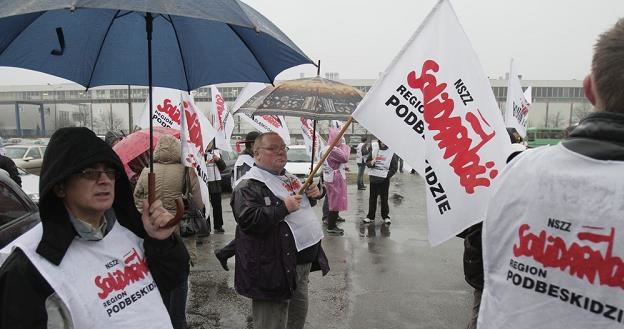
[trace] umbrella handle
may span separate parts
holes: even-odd
[[[162,228],[169,228],[174,226],[178,224],[182,218],[184,213],[185,209],[182,198],[178,198],[175,200],[176,204],[176,213],[173,218]],[[152,171],[148,175],[148,201],[150,205],[155,201],[155,175]]]

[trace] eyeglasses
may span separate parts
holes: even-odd
[[[81,177],[90,180],[96,181],[100,179],[102,173],[106,175],[108,179],[113,180],[117,179],[119,177],[119,173],[116,170],[112,169],[99,170],[93,169],[85,169],[80,172],[76,174],[80,176]]]
[[[276,153],[280,151],[281,151],[287,152],[289,149],[289,147],[284,145],[285,146],[278,146],[264,147],[260,147],[260,149],[264,149],[272,153]]]

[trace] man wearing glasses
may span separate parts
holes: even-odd
[[[323,237],[321,224],[311,207],[322,197],[318,187],[313,185],[305,191],[305,195],[296,194],[302,186],[298,178],[284,170],[287,159],[287,148],[282,139],[277,133],[270,132],[259,135],[256,139],[253,147],[255,164],[237,185],[232,194],[231,204],[237,224],[236,240],[235,286],[238,293],[252,299],[252,310],[254,329],[279,328],[303,328],[307,314],[308,302],[308,276],[310,271],[322,270],[324,276],[329,270],[328,262],[320,242]]]
[[[171,323],[161,297],[180,284],[188,273],[188,254],[179,239],[173,233],[175,227],[164,227],[174,217],[164,209],[160,200],[150,205],[143,203],[143,216],[135,208],[129,183],[119,158],[109,146],[88,128],[61,128],[51,137],[42,166],[40,185],[40,211],[41,223],[6,247],[1,253],[11,253],[0,269],[0,328],[42,328],[46,327],[73,328],[171,328]]]

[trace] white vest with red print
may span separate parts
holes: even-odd
[[[305,194],[304,193],[300,207],[298,210],[287,215],[284,220],[290,228],[294,238],[297,250],[300,251],[317,243],[324,237],[321,225]],[[245,179],[255,179],[265,184],[274,195],[283,200],[288,196],[295,195],[302,186],[301,181],[295,176],[287,172],[283,175],[278,176],[254,166],[244,175]],[[267,207],[271,205],[271,201],[267,197],[264,201]]]
[[[478,323],[479,329],[496,329],[507,328],[522,329],[545,328],[553,329],[594,328],[624,328],[624,162],[596,160],[571,151],[560,145],[526,151],[511,162],[503,172],[490,200],[483,231],[483,251],[485,283]]]
[[[42,225],[38,225],[16,240],[12,245],[22,250],[69,309],[74,328],[172,328],[171,322],[156,285],[151,275],[145,259],[142,240],[120,224],[116,223],[110,231],[102,240],[97,241],[73,240],[60,265],[56,266],[35,252],[42,235]]]
[[[379,149],[375,155],[372,161],[375,167],[369,169],[369,175],[375,176],[383,178],[386,178],[388,174],[392,158],[394,154],[390,149],[384,149],[386,150]]]

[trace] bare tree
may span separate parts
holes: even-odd
[[[107,131],[117,131],[121,130],[124,120],[117,114],[112,109],[99,111],[99,115],[97,121],[97,126],[100,130]]]
[[[584,102],[580,104],[575,104],[573,107],[573,121],[572,119],[573,124],[577,123],[588,115],[591,111],[591,107],[589,103],[585,102]]]
[[[550,128],[558,128],[563,127],[564,122],[564,118],[562,116],[560,112],[556,112],[549,115],[547,119],[547,126]]]
[[[78,124],[78,125],[82,127],[86,127],[90,125],[91,114],[90,109],[88,104],[79,104],[78,112],[77,112],[73,114],[74,119]]]

